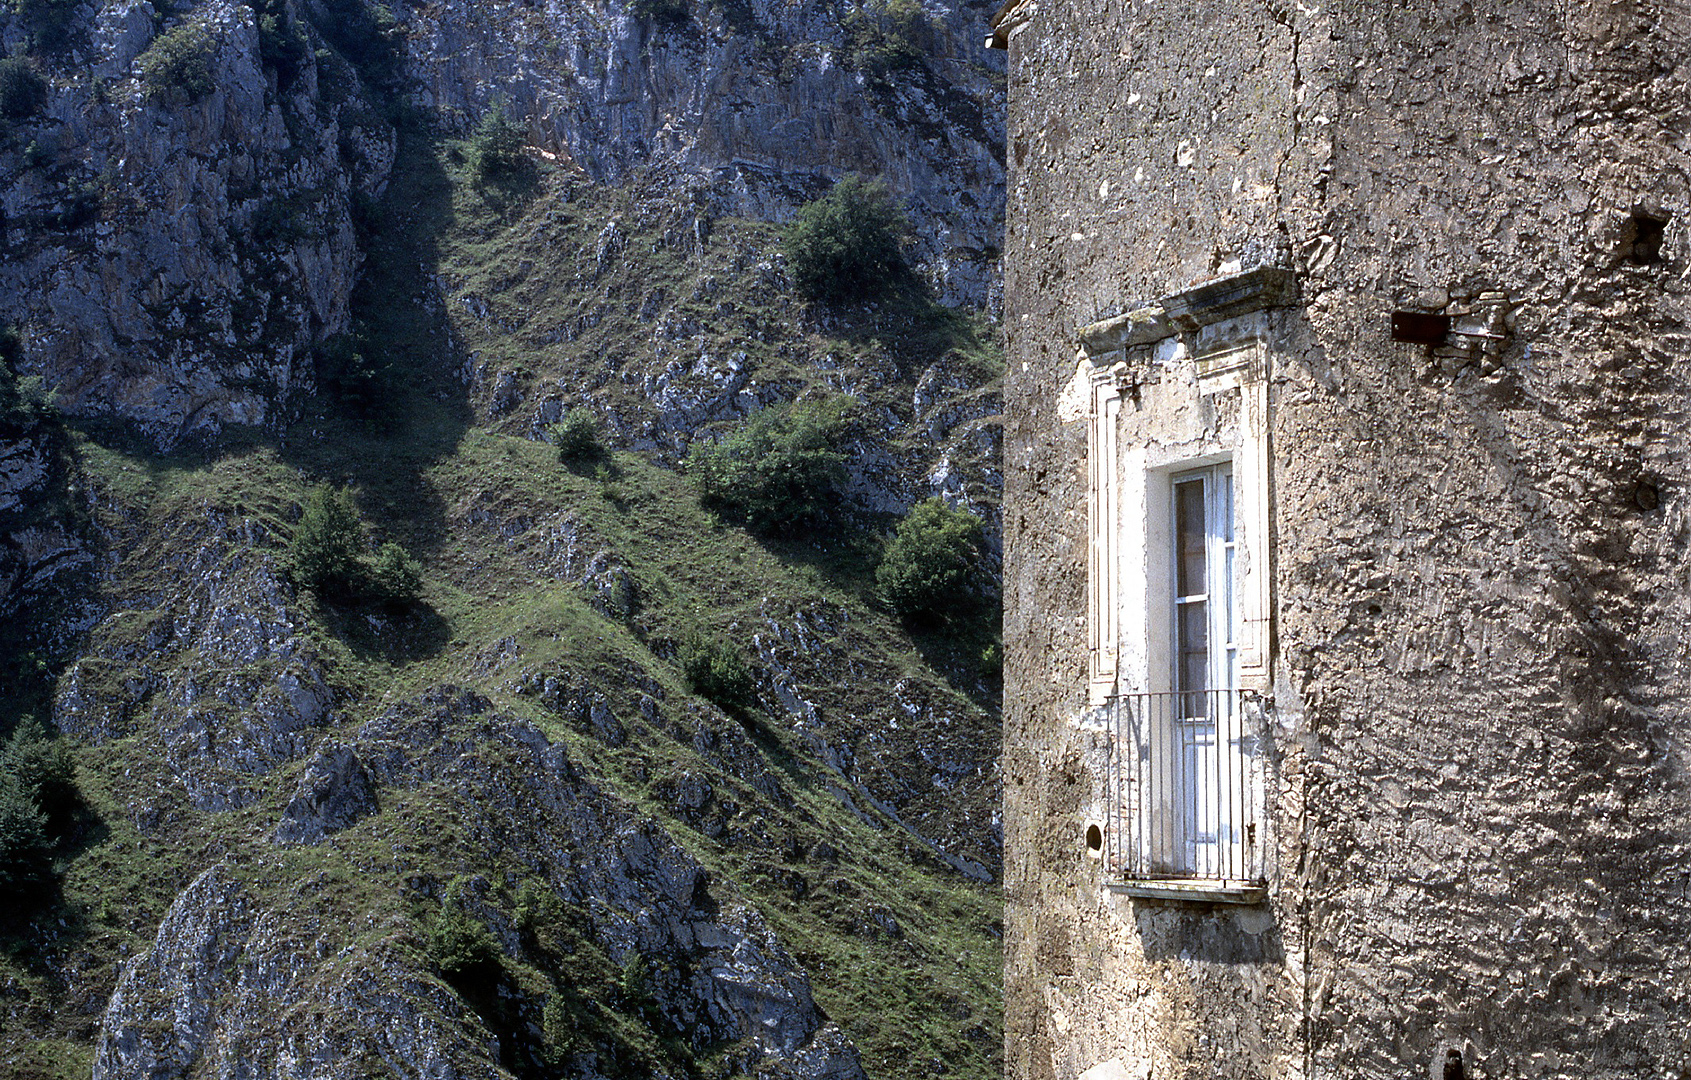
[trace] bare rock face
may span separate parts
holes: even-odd
[[[208,509],[197,537],[176,537],[183,553],[153,571],[173,584],[111,613],[94,628],[88,650],[61,678],[53,712],[57,729],[98,742],[142,731],[157,734],[167,762],[199,808],[217,811],[247,804],[256,794],[255,780],[306,753],[314,739],[312,730],[329,722],[333,696],[319,655],[303,634],[306,623],[270,558],[256,550],[262,526]]]
[[[651,1006],[700,1050],[730,1045],[739,1070],[759,1077],[859,1080],[864,1076],[850,1041],[820,1014],[805,976],[755,910],[731,897],[656,824],[600,789],[536,729],[495,713],[485,697],[444,686],[396,707],[362,727],[350,743],[326,746],[312,760],[277,833],[300,837],[352,824],[352,817],[375,812],[376,786],[395,793],[423,789],[442,801],[463,834],[484,844],[488,855],[540,870],[551,893],[588,921],[592,934],[614,958],[635,954],[649,961]],[[127,964],[104,1018],[94,1080],[135,1077],[324,1078],[344,1076],[356,1062],[379,1059],[400,1076],[499,1077],[500,1043],[403,942],[415,930],[404,914],[369,908],[336,913],[334,890],[299,881],[281,899],[242,879],[263,869],[239,853],[197,878],[164,918],[152,950]],[[507,954],[525,947],[498,914],[482,911]],[[591,1053],[578,1055],[566,1075],[595,1076]],[[300,1023],[301,1016],[325,1016],[324,1023]]]
[[[0,220],[8,256],[0,266],[0,318],[24,330],[24,373],[44,376],[69,414],[118,418],[162,446],[234,425],[272,426],[283,420],[295,395],[311,386],[307,352],[316,341],[345,327],[359,253],[350,214],[354,197],[379,193],[393,159],[393,133],[369,106],[350,67],[333,55],[321,61],[310,50],[286,73],[264,63],[254,10],[232,0],[213,0],[163,17],[145,0],[114,0],[95,9],[84,48],[63,60],[80,77],[52,79],[44,113],[20,122],[0,159]],[[158,35],[186,23],[203,26],[214,48],[208,59],[214,89],[194,101],[177,88],[148,88],[136,62]],[[22,44],[23,28],[7,14],[0,31],[8,47]]]
[[[274,835],[278,843],[317,844],[327,834],[345,828],[378,808],[372,781],[354,749],[340,743],[327,743],[320,747],[308,765]]]
[[[341,1076],[359,1060],[382,1060],[399,1075],[492,1079],[504,1075],[495,1065],[496,1049],[476,1028],[467,1009],[443,984],[425,974],[388,938],[342,947],[338,933],[345,927],[310,908],[267,909],[227,865],[207,869],[176,901],[161,924],[152,948],[126,965],[109,1004],[92,1074],[95,1080],[142,1077],[284,1077],[315,1080]],[[303,1007],[321,1011],[335,1023],[289,1023],[289,1014]],[[324,959],[333,944],[332,964]]]
[[[847,20],[855,9],[827,0],[688,5],[685,19],[638,18],[622,0],[602,7],[560,1],[518,7],[449,0],[443,3],[394,5],[408,36],[408,68],[419,105],[475,120],[501,97],[512,115],[528,118],[532,139],[564,153],[596,180],[615,181],[646,171],[662,185],[694,190],[705,229],[712,213],[782,221],[833,179],[853,171],[881,177],[909,204],[917,229],[917,255],[946,304],[995,304],[1004,187],[1001,85],[990,66],[1000,62],[979,48],[992,7],[948,0],[926,5],[912,40],[922,59],[882,78],[857,66]]]

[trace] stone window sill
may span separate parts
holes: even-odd
[[[1179,901],[1206,904],[1260,904],[1267,899],[1266,885],[1260,881],[1238,880],[1205,881],[1195,880],[1151,879],[1116,882],[1106,885],[1111,892],[1135,898]]]

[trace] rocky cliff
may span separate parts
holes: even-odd
[[[975,53],[985,9],[940,4],[907,16],[898,68],[862,42],[873,21],[839,4],[667,7],[661,19],[646,5],[395,5],[212,2],[160,9],[147,2],[68,7],[37,4],[59,13],[57,50],[34,49],[46,91],[11,120],[0,150],[0,208],[11,257],[0,270],[0,319],[25,329],[24,370],[44,376],[73,415],[115,417],[163,447],[239,424],[278,430],[313,387],[312,346],[345,329],[360,258],[357,216],[384,189],[395,153],[394,123],[440,123],[464,132],[496,106],[523,120],[533,141],[605,183],[645,174],[702,212],[781,221],[834,178],[854,170],[885,178],[918,221],[914,256],[945,302],[992,306],[1003,193],[1000,78]],[[0,16],[0,44],[19,51],[42,37],[25,15]],[[197,83],[158,63],[173,43],[204,67]],[[395,113],[395,93],[421,111]]]

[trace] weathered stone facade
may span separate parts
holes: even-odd
[[[1691,1065],[1691,710],[1687,708],[1691,331],[1691,8],[1665,1],[1309,5],[1206,0],[1188,5],[1043,0],[1008,4],[997,24],[1011,59],[1007,244],[1005,863],[1007,1059],[1012,1078],[1683,1077]],[[1108,695],[1156,689],[1154,647],[1132,663],[1098,658],[1158,634],[1155,600],[1114,584],[1089,608],[1089,575],[1146,573],[1143,536],[1099,564],[1099,539],[1146,528],[1149,511],[1098,475],[1145,476],[1176,459],[1237,461],[1255,438],[1266,463],[1265,535],[1242,540],[1265,579],[1265,670],[1240,683],[1255,691],[1266,900],[1238,904],[1155,899],[1108,887],[1119,875],[1087,848],[1107,793]],[[1297,291],[1216,323],[1181,319],[1181,304],[1256,267],[1290,270]],[[1204,385],[1213,325],[1251,338],[1255,372],[1234,385]],[[1450,317],[1435,346],[1392,340],[1394,312]],[[1252,393],[1262,400],[1261,431],[1249,434]]]

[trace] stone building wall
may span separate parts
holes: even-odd
[[[1012,1078],[1439,1077],[1452,1050],[1469,1077],[1682,1077],[1691,1066],[1691,710],[1686,709],[1691,370],[1691,9],[1680,3],[1196,3],[1182,6],[1045,0],[1006,7],[998,23],[1011,55],[1007,256],[1005,860],[1007,1060]],[[1134,899],[1107,890],[1082,834],[1101,780],[1088,716],[1088,420],[1063,406],[1081,327],[1257,263],[1295,270],[1300,300],[1277,314],[1268,387],[1274,631],[1268,790],[1276,847],[1265,904],[1211,905]],[[1488,334],[1463,351],[1392,342],[1393,311],[1447,314]],[[1171,362],[1133,377],[1172,384],[1190,376]]]

